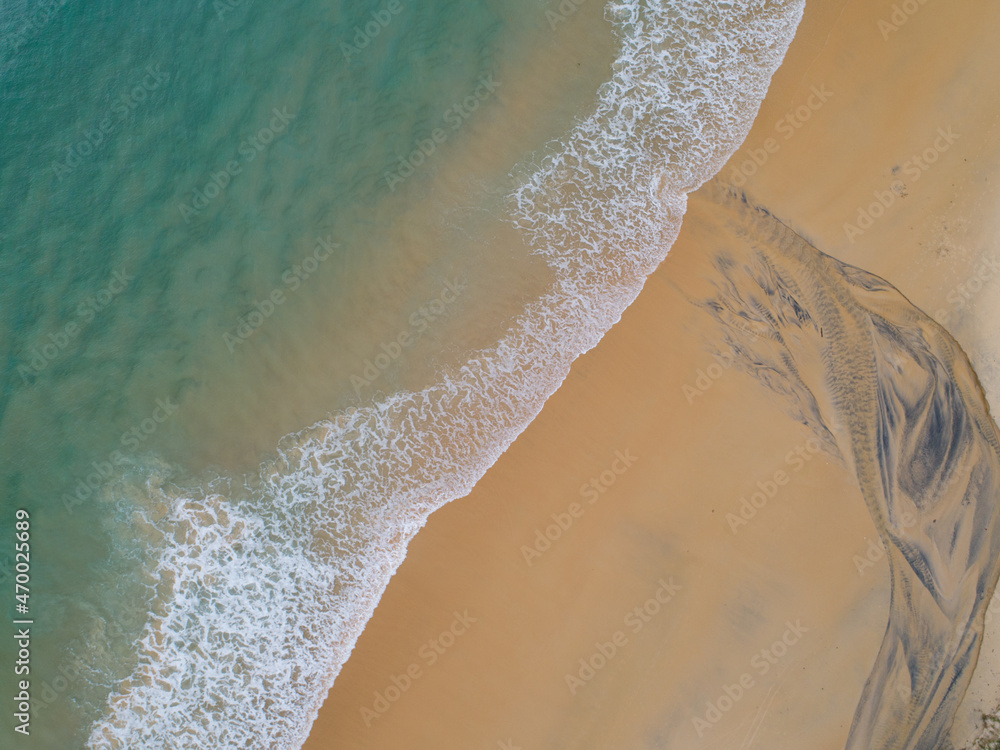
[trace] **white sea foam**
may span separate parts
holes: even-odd
[[[162,537],[154,575],[160,580],[152,618],[142,635],[138,670],[111,694],[106,715],[91,728],[92,748],[297,748],[302,745],[322,701],[405,554],[407,544],[435,508],[465,495],[534,417],[565,378],[574,359],[597,344],[638,294],[646,277],[662,261],[679,230],[686,194],[716,173],[745,136],[800,19],[804,2],[637,1],[608,5],[623,46],[611,80],[601,88],[598,107],[509,198],[512,220],[526,233],[533,248],[557,273],[547,294],[527,306],[501,341],[420,393],[401,393],[284,438],[276,461],[263,466],[249,498],[237,502],[219,493],[155,492],[170,512],[152,525]]]

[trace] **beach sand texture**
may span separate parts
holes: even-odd
[[[1000,25],[1000,10],[984,5],[811,2],[748,139],[715,180],[690,197],[680,238],[637,300],[595,350],[582,357],[537,418],[468,496],[437,511],[415,540],[328,698],[306,747],[700,747],[933,748],[968,743],[981,713],[999,702],[993,629],[982,626],[997,571],[997,437],[987,406],[1000,398],[995,320],[1000,298],[990,263],[995,261],[997,133],[988,88],[1000,54],[990,40]]]

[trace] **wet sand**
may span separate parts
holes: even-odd
[[[1000,9],[927,3],[897,26],[891,3],[813,2],[748,139],[717,180],[692,196],[680,238],[637,301],[597,348],[580,359],[563,387],[470,495],[436,512],[414,542],[323,708],[306,748],[475,747],[819,747],[855,747],[937,747],[956,711],[954,744],[961,748],[972,736],[979,713],[999,703],[996,617],[988,622],[977,674],[970,673],[986,603],[981,592],[992,586],[992,534],[990,423],[957,347],[915,307],[941,323],[967,354],[993,404],[1000,395],[995,315],[1000,307],[1000,275],[991,272],[998,139],[987,89],[1000,54],[991,40],[1000,24]],[[854,285],[852,304],[869,316],[849,326],[810,296],[809,319],[834,321],[812,327],[767,323],[748,342],[704,300],[747,298],[761,277],[742,271],[764,258],[783,280],[848,288],[837,260],[865,270],[896,286],[903,298]],[[941,432],[932,420],[890,433],[891,461],[871,443],[879,424],[873,393],[894,393],[906,414],[947,392],[952,381],[961,383],[948,413],[961,447],[927,470],[965,481],[946,481],[926,498],[927,474],[907,482],[900,467],[925,470],[939,450],[914,451],[911,435]],[[872,343],[871,321],[876,313],[926,347],[917,358]],[[910,691],[889,657],[893,648],[934,657]],[[803,244],[795,272],[774,233],[790,232]],[[947,648],[928,648],[937,632],[944,643],[958,619],[967,626]],[[888,631],[891,587],[888,558],[894,562],[896,629]],[[879,478],[891,464],[890,485],[908,490],[879,496]],[[855,718],[869,676],[877,696]],[[958,546],[933,527],[937,521],[960,530]],[[976,520],[957,511],[967,499],[982,510]],[[765,332],[782,330],[783,357]],[[921,560],[933,560],[933,575],[916,576]],[[889,495],[914,501],[887,512]],[[948,691],[933,676],[945,672],[955,678]]]

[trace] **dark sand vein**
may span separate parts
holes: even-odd
[[[728,216],[730,230],[750,248],[745,259],[719,255],[715,264],[720,273],[716,296],[703,305],[722,328],[724,342],[735,352],[738,365],[784,399],[789,411],[827,441],[853,470],[888,554],[891,580],[890,616],[883,642],[859,702],[847,746],[848,750],[935,750],[942,746],[958,705],[969,685],[981,645],[985,612],[1000,573],[1000,443],[984,397],[968,359],[951,336],[884,280],[823,254],[771,214],[716,185],[712,196]],[[902,518],[917,518],[917,523],[905,526]]]

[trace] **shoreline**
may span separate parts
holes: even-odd
[[[169,486],[147,488],[168,510],[161,529],[166,544],[156,567],[162,578],[173,574],[175,592],[192,587],[223,595],[226,607],[192,616],[202,598],[191,600],[164,592],[154,622],[144,629],[138,668],[109,697],[110,712],[91,727],[91,740],[136,744],[169,733],[176,716],[188,715],[203,695],[238,693],[240,701],[264,706],[260,715],[238,718],[216,712],[188,730],[205,740],[269,737],[297,744],[331,675],[335,674],[382,593],[381,585],[403,558],[406,546],[434,509],[465,494],[531,422],[564,380],[579,353],[592,349],[638,295],[650,271],[661,261],[669,244],[679,229],[683,201],[679,185],[708,176],[705,164],[695,157],[657,172],[657,195],[626,180],[606,191],[592,179],[603,169],[630,170],[649,161],[661,161],[668,137],[689,140],[716,165],[735,144],[732,128],[708,143],[671,92],[680,69],[661,69],[641,21],[666,29],[670,10],[636,5],[628,6],[635,20],[617,19],[636,36],[624,36],[622,58],[657,86],[655,103],[629,88],[628,74],[618,73],[600,92],[597,114],[577,125],[557,152],[515,190],[511,214],[534,251],[549,265],[555,280],[539,298],[528,302],[495,345],[479,350],[463,367],[443,368],[438,380],[422,390],[400,390],[370,406],[349,410],[281,439],[277,460],[261,465],[260,483],[248,488],[256,502],[233,503],[217,512],[218,497],[188,496]],[[736,17],[718,30],[735,40],[749,26],[754,42],[741,55],[735,76],[706,76],[706,99],[736,107],[744,131],[799,19],[799,4],[747,18]],[[183,640],[195,640],[204,626],[234,632],[222,669],[213,669],[214,654],[175,655],[162,643],[160,628]],[[229,596],[246,576],[272,580],[275,571],[284,579],[278,618],[259,618],[260,608],[273,606],[272,593],[246,589],[242,597]],[[699,39],[709,19],[696,14],[669,28],[678,47]],[[567,206],[586,216],[599,189],[604,221],[564,224],[561,213]],[[628,141],[634,111],[654,107],[661,118],[648,120],[646,140]],[[256,681],[243,685],[231,674],[235,672],[255,671]],[[613,154],[594,149],[593,138],[621,149]],[[473,607],[456,607],[448,614],[471,612],[469,623],[480,618]],[[180,672],[180,690],[162,677]],[[579,246],[603,248],[603,253],[584,253]],[[268,542],[275,535],[285,543],[279,550]],[[632,225],[636,205],[648,207]]]
[[[869,544],[878,537],[853,476],[821,453],[793,476],[734,533],[726,518],[761,483],[776,481],[788,453],[811,439],[753,379],[714,360],[704,343],[715,335],[689,302],[709,295],[714,273],[707,250],[721,240],[716,209],[698,195],[692,194],[679,238],[638,298],[596,348],[577,360],[563,386],[468,496],[437,511],[415,539],[322,709],[305,747],[485,746],[512,745],[586,748],[667,741],[679,748],[750,738],[768,747],[843,748],[858,700],[880,644],[888,614],[889,570]],[[745,143],[721,172],[722,179],[749,162],[744,188],[823,252],[889,280],[922,311],[948,313],[949,330],[964,347],[993,403],[1000,397],[999,339],[989,328],[990,312],[1000,309],[1000,292],[983,281],[979,295],[956,306],[948,296],[979,276],[994,225],[985,195],[967,203],[979,213],[956,209],[952,194],[976,190],[999,157],[988,104],[968,96],[957,110],[950,82],[961,68],[969,91],[995,67],[984,20],[969,10],[926,5],[884,39],[878,29],[891,3],[863,7],[812,2]],[[1000,627],[991,618],[973,681],[956,717],[953,740],[961,746],[973,740],[979,713],[1000,701]],[[674,576],[679,587],[675,611],[665,606],[635,634],[622,630],[624,615],[647,602],[658,581]],[[773,682],[746,665],[800,619],[811,630],[768,670]],[[443,631],[454,611],[477,619],[432,665],[421,662],[420,646]],[[580,493],[589,479],[611,470],[615,478],[591,507]],[[920,50],[948,39],[944,63],[935,68]],[[552,543],[528,564],[523,549],[541,534]],[[923,94],[898,113],[893,92],[916,88]],[[868,138],[851,141],[849,123],[872,122]],[[883,203],[897,169],[911,181]],[[414,663],[421,669],[404,690],[393,682]],[[636,458],[625,472],[613,470],[618,451]],[[940,128],[960,136],[937,149]],[[792,671],[801,675],[793,695],[786,680]],[[872,29],[859,48],[854,29]],[[930,148],[937,156],[920,163],[912,160]],[[394,685],[400,692],[395,702],[385,692]],[[883,73],[908,70],[904,80]],[[380,694],[386,710],[373,708]]]

